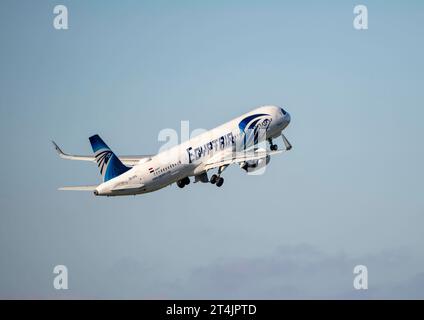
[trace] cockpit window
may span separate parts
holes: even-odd
[[[283,115],[286,115],[287,112],[282,108],[280,108],[282,112]]]

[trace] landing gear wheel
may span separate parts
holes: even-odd
[[[180,188],[184,188],[185,184],[183,180],[179,180],[178,182],[177,180],[177,186]]]
[[[190,180],[189,177],[187,177],[182,180],[183,181],[185,185],[189,185],[190,184]]]
[[[215,174],[213,174],[210,179],[210,183],[215,184],[217,182],[218,178],[219,177]]]
[[[278,145],[274,144],[272,140],[273,139],[268,139],[268,143],[269,141],[271,151],[276,151],[278,149]]]
[[[217,180],[216,185],[217,187],[221,187],[223,185],[224,181],[225,180],[221,177]]]

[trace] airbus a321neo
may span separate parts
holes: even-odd
[[[98,135],[94,135],[89,138],[94,155],[90,156],[80,155],[72,155],[64,153],[54,141],[53,144],[60,157],[64,159],[96,162],[103,178],[103,184],[92,186],[86,186],[64,187],[59,190],[68,190],[91,191],[97,196],[117,196],[143,194],[161,189],[171,184],[176,183],[178,187],[182,188],[190,183],[190,177],[194,177],[194,182],[210,183],[220,187],[224,184],[223,171],[231,164],[236,164],[249,173],[268,165],[271,156],[283,152],[273,143],[273,139],[282,136],[286,150],[291,150],[291,145],[282,132],[290,122],[290,114],[282,108],[275,106],[262,106],[243,115],[167,150],[154,155],[126,156],[116,156],[106,144]],[[218,170],[208,178],[208,172],[212,170]],[[265,147],[260,147],[260,141],[265,142]]]

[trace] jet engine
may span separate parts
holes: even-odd
[[[256,160],[251,160],[240,163],[240,168],[241,168],[247,172],[253,172],[263,168],[269,163],[271,157],[269,156],[271,155],[267,155],[266,157]]]

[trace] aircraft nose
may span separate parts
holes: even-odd
[[[291,121],[291,117],[289,113],[282,108],[280,108],[283,116],[283,121],[285,126],[287,126],[290,122]]]
[[[291,119],[291,117],[289,113],[287,111],[285,117],[284,115],[285,120],[287,123],[288,125],[290,123]]]

